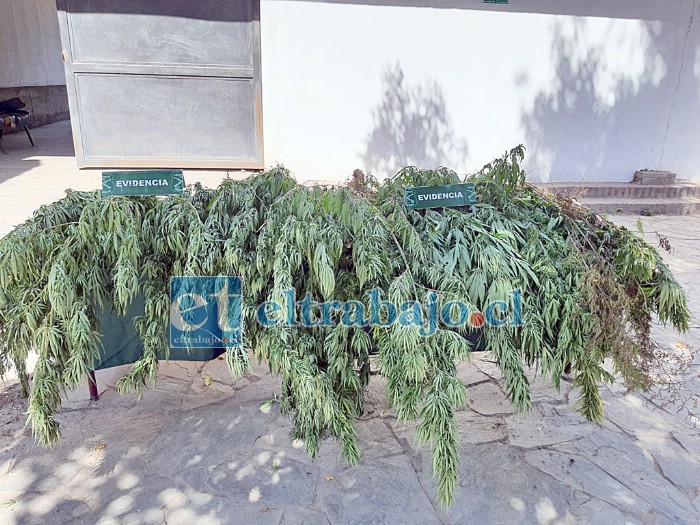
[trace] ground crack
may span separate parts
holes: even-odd
[[[409,460],[409,462],[416,475],[417,481],[427,499],[430,503],[433,509],[435,515],[443,525],[447,525],[440,508],[436,504],[430,496],[423,485],[420,481],[420,475],[423,471],[422,465],[419,457],[412,449],[408,443],[407,439],[398,437],[393,428],[388,422],[381,418],[382,422],[389,430],[396,441],[401,447],[403,449],[403,453]]]
[[[669,110],[669,114],[663,140],[661,147],[661,153],[660,164],[663,165],[665,153],[665,148],[668,140],[668,136],[670,129],[671,116],[675,107],[675,103],[680,86],[683,72],[685,68],[684,57],[687,45],[693,25],[696,0],[694,0],[691,10],[689,21],[680,54],[680,65],[676,85],[672,94],[671,103]]]

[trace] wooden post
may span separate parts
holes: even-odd
[[[91,401],[99,401],[99,394],[96,382],[95,374],[94,370],[88,373],[88,382],[90,397]]]

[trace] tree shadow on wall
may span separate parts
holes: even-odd
[[[435,81],[427,81],[422,84],[413,84],[406,82],[401,67],[397,64],[386,68],[382,74],[383,98],[373,112],[374,127],[368,137],[366,151],[363,156],[365,169],[378,175],[392,175],[404,166],[413,165],[423,168],[433,168],[439,166],[461,166],[467,153],[466,141],[456,136],[451,127],[442,90]]]
[[[686,20],[683,27],[667,22],[643,22],[630,33],[617,35],[629,45],[638,45],[637,62],[625,55],[629,62],[622,65],[609,58],[615,54],[610,49],[617,44],[612,37],[604,43],[586,46],[582,55],[581,44],[586,42],[586,20],[579,20],[567,27],[563,21],[554,23],[553,53],[556,74],[553,88],[544,89],[537,95],[532,110],[523,115],[522,121],[531,158],[530,164],[548,168],[536,176],[541,180],[596,181],[631,179],[635,170],[643,168],[681,170],[698,157],[695,137],[700,136],[700,120],[682,117],[681,106],[691,113],[700,112],[700,100],[697,81],[680,81],[693,73],[692,57],[700,52]],[[527,73],[522,73],[520,82],[527,82]],[[682,33],[679,47],[678,33]],[[624,48],[616,52],[626,54]],[[616,28],[611,21],[611,32]]]

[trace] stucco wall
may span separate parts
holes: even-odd
[[[30,86],[42,86],[65,85],[63,66],[60,55],[61,48],[56,9],[54,0],[0,0],[0,88]]]
[[[69,118],[68,103],[63,66],[60,55],[61,49],[55,0],[0,0],[0,100],[16,97],[20,97],[27,105],[33,120],[32,125],[36,126]]]
[[[474,170],[512,146],[523,143],[528,147],[527,168],[535,180],[578,181],[628,181],[638,168],[675,170],[681,178],[700,179],[700,15],[693,0],[629,0],[607,1],[549,0],[513,1],[507,6],[495,6],[478,1],[368,0],[323,2],[283,0],[263,0],[261,13],[265,154],[267,164],[284,163],[301,179],[344,180],[358,167],[384,175],[409,162],[425,166],[445,164],[463,172]]]
[[[301,180],[343,181],[358,167],[383,176],[410,162],[426,167],[442,163],[463,172],[474,170],[515,144],[524,143],[528,149],[527,168],[535,180],[627,181],[640,168],[675,170],[684,179],[700,179],[700,14],[694,0],[511,0],[508,6],[485,4],[480,0],[339,0],[319,1],[261,0],[265,158],[268,165],[280,162],[292,169]],[[19,93],[33,106],[34,114],[45,113],[52,119],[65,117],[64,77],[54,0],[0,0],[0,97]]]

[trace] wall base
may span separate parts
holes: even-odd
[[[38,86],[22,87],[0,88],[0,100],[4,100],[15,97],[18,97],[24,101],[27,106],[25,109],[31,112],[30,127],[36,127],[50,123],[59,121],[69,119],[69,113],[67,93],[65,85],[57,85],[53,86]],[[21,129],[13,131],[24,131]]]

